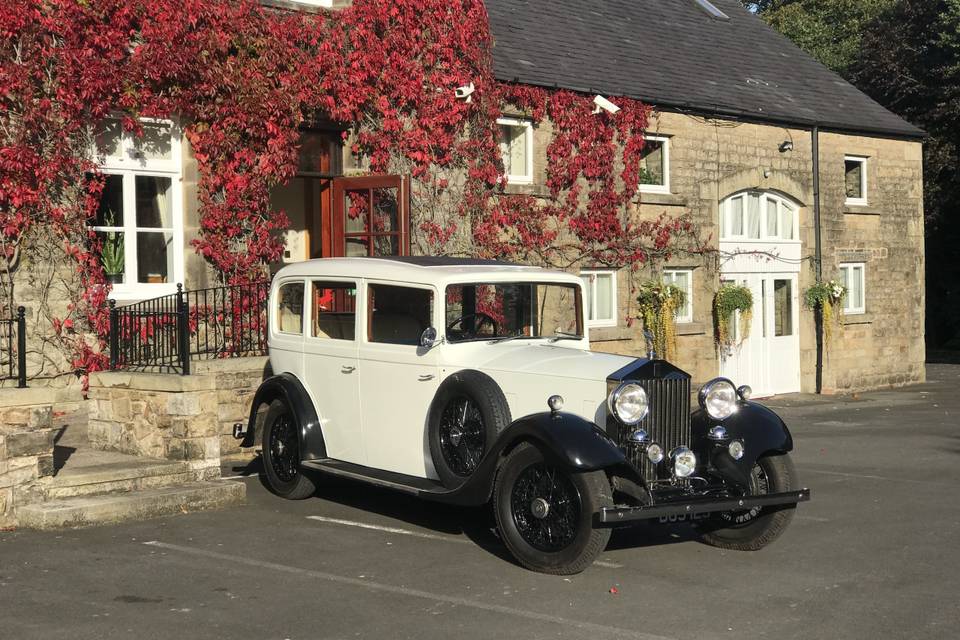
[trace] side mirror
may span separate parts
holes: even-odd
[[[425,329],[421,335],[420,340],[420,346],[429,349],[433,347],[437,344],[437,329],[431,326]]]

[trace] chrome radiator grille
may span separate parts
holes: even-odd
[[[646,379],[636,380],[647,392],[650,409],[648,414],[640,424],[630,428],[621,424],[612,417],[608,419],[615,424],[616,431],[608,429],[608,433],[614,434],[618,444],[626,450],[629,459],[640,469],[645,480],[669,479],[670,475],[668,465],[663,462],[654,466],[639,449],[629,446],[629,436],[635,429],[644,429],[653,441],[661,445],[665,455],[680,445],[689,446],[691,442],[690,403],[691,384],[689,376],[669,375],[661,379]]]

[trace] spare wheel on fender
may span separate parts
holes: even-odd
[[[463,370],[451,375],[441,384],[431,405],[428,420],[428,438],[432,461],[441,481],[449,488],[459,486],[475,471],[484,454],[489,450],[498,435],[512,420],[505,396],[497,383],[486,374],[473,370]]]

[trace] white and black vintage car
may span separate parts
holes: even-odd
[[[568,273],[493,262],[439,258],[348,258],[317,260],[286,266],[275,276],[270,295],[269,352],[273,374],[256,392],[248,423],[235,425],[235,434],[249,448],[261,442],[265,476],[270,488],[280,496],[296,500],[313,495],[319,472],[360,480],[437,501],[466,505],[492,504],[500,537],[519,562],[532,570],[560,574],[577,573],[588,567],[607,544],[611,528],[645,520],[691,518],[707,543],[730,549],[757,550],[776,539],[788,525],[797,503],[809,499],[809,491],[800,488],[789,454],[793,445],[788,428],[774,412],[749,400],[749,389],[718,377],[699,390],[699,408],[691,412],[691,376],[655,356],[639,359],[590,351],[580,278]]]

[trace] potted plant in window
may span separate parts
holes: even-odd
[[[656,281],[648,281],[641,284],[639,288],[638,303],[639,317],[643,321],[645,329],[651,332],[654,351],[662,358],[669,360],[674,358],[677,352],[676,335],[676,313],[683,306],[686,296],[685,292],[677,286]]]
[[[101,250],[101,257],[103,266],[107,281],[112,284],[119,284],[123,282],[124,278],[124,238],[122,232],[111,231],[107,231],[104,240]]]
[[[748,337],[752,320],[752,314],[753,298],[751,290],[746,286],[731,283],[722,285],[718,290],[714,299],[713,310],[715,341],[719,348],[726,353]],[[737,326],[739,330],[739,340],[732,330],[732,325],[737,311],[740,315]]]

